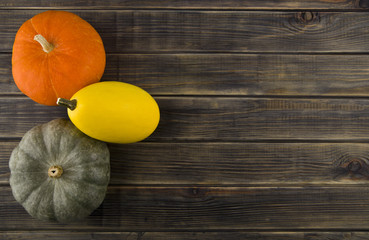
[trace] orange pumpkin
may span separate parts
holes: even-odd
[[[26,95],[38,103],[46,105],[56,105],[57,99],[62,98],[69,99],[75,92],[88,85],[100,81],[105,68],[106,58],[103,43],[101,38],[94,28],[87,22],[75,14],[64,11],[46,11],[35,16],[27,21],[21,26],[16,35],[13,47],[12,64],[12,71],[14,80],[18,88]]]

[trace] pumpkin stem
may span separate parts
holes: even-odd
[[[57,105],[62,106],[64,106],[70,109],[70,110],[74,110],[75,109],[77,105],[77,101],[76,99],[70,100],[62,98],[58,98],[57,101]]]
[[[48,173],[49,177],[54,178],[58,178],[63,174],[63,170],[61,166],[54,165],[56,166],[51,166],[48,171]]]
[[[49,53],[54,49],[54,46],[50,43],[40,34],[34,36],[34,40],[38,42],[42,47],[44,52]]]

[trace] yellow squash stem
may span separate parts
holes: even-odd
[[[77,101],[76,99],[70,100],[62,98],[58,98],[57,101],[57,105],[62,106],[64,106],[70,109],[70,110],[74,110],[75,109],[77,105]]]

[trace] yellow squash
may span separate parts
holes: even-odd
[[[106,81],[93,84],[83,88],[73,95],[70,100],[62,99],[58,99],[58,104],[68,106],[68,115],[75,126],[87,135],[91,137],[102,141],[116,143],[131,143],[140,141],[146,138],[153,133],[159,123],[160,115],[159,108],[152,96],[142,89],[136,86],[125,83],[113,81]]]

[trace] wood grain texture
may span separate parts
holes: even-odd
[[[241,95],[246,96],[255,95],[294,96],[369,96],[369,55],[315,55],[250,54],[125,54],[121,55],[107,55],[107,66],[102,80],[117,80],[130,83],[141,87],[153,94],[164,95],[215,95],[219,96],[226,95]]]
[[[102,81],[119,81],[131,83],[144,89],[154,95],[200,95],[215,95],[220,96],[224,95],[247,96],[261,95],[280,96],[369,96],[369,55],[302,55],[250,54],[108,54],[106,69]],[[11,54],[0,54],[0,94],[21,94],[14,83],[11,71]]]
[[[73,11],[92,24],[100,34],[108,53],[141,53],[164,52],[214,52],[245,53],[266,52],[270,53],[277,52],[287,52],[291,53],[302,52],[309,53],[313,52],[336,53],[361,53],[369,51],[369,32],[365,30],[369,22],[369,12],[314,12],[306,19],[307,15],[303,12],[243,11],[132,11],[97,10],[93,11],[78,11]],[[22,23],[41,11],[37,10],[0,10],[0,52],[11,52],[12,46],[16,32]]]
[[[35,220],[13,199],[10,187],[0,187],[0,215],[1,229],[12,230],[46,229],[100,231],[166,231],[239,230],[283,229],[287,231],[295,229],[328,230],[340,229],[341,231],[355,229],[368,230],[369,212],[369,204],[364,200],[369,198],[369,189],[365,187],[297,187],[293,188],[275,187],[256,187],[252,188],[238,187],[110,187],[102,205],[85,220],[75,223],[65,224],[51,223]]]
[[[184,143],[156,143],[152,142],[123,145],[115,144],[108,144],[111,156],[111,176],[110,185],[203,185],[232,186],[239,184],[245,186],[285,186],[309,184],[320,185],[343,186],[348,184],[355,185],[367,185],[369,180],[369,144],[333,143]],[[0,142],[0,184],[9,184],[10,171],[8,165],[9,158],[12,150],[17,146],[18,141]]]
[[[224,98],[218,97],[206,98],[169,98],[163,97],[157,99],[161,110],[161,121],[156,132],[151,136],[151,140],[162,141],[191,140],[200,141],[228,141],[283,140],[348,140],[367,140],[369,135],[367,131],[369,124],[368,118],[369,114],[367,100],[361,99],[298,99],[248,98]]]
[[[184,1],[178,0],[173,0],[169,1],[161,0],[141,1],[127,0],[123,1],[117,0],[89,0],[85,1],[81,0],[76,1],[72,0],[57,0],[49,1],[33,0],[32,2],[25,0],[13,0],[10,2],[0,2],[0,8],[10,9],[23,8],[37,8],[78,9],[122,9],[126,8],[145,9],[226,9],[290,9],[294,9],[298,8],[303,9],[364,9],[368,7],[366,0],[305,0],[301,1],[285,0],[280,0],[276,1],[270,0],[263,1],[253,0],[235,0],[221,1],[201,0],[203,1],[191,0]]]
[[[166,142],[171,141],[249,141],[272,140],[303,140],[326,141],[330,140],[347,141],[369,141],[369,101],[365,99],[328,99],[260,98],[216,97],[156,97],[161,113],[161,119],[158,127],[155,131],[146,141]],[[0,101],[0,138],[9,138],[20,137],[33,126],[61,117],[67,117],[65,108],[59,107],[49,107],[38,104],[25,97],[15,97],[11,98],[3,97]]]
[[[369,58],[369,21],[369,0],[286,0],[174,1],[93,0],[37,1],[15,0],[0,2],[0,133],[0,239],[128,239],[174,239],[204,240],[245,239],[288,240],[369,239],[369,189],[367,185],[369,178],[369,69],[367,65]],[[10,175],[8,161],[11,152],[25,132],[34,126],[60,117],[67,118],[66,110],[60,107],[46,107],[33,102],[18,91],[11,77],[11,51],[16,31],[24,21],[47,9],[63,9],[76,13],[93,25],[103,38],[107,53],[107,66],[102,81],[114,80],[128,82],[143,88],[155,97],[161,109],[161,122],[155,133],[143,142],[127,145],[109,144],[111,155],[111,181],[105,201],[90,217],[78,223],[64,224],[42,222],[31,218],[13,198],[8,180]]]
[[[369,178],[369,144],[362,144],[326,143],[322,144],[306,143],[179,143],[139,143],[130,145],[109,144],[111,155],[111,184],[170,184],[182,184],[187,185],[192,184],[229,185],[241,184],[245,185],[298,184],[357,184],[362,183],[367,185]]]
[[[220,240],[229,239],[262,240],[326,240],[330,239],[339,240],[365,240],[369,239],[369,234],[366,232],[265,232],[261,231],[257,232],[249,231],[239,231],[235,232],[231,231],[221,232],[189,232],[185,231],[169,232],[78,232],[56,231],[40,231],[36,232],[0,232],[1,239],[6,240],[38,240],[42,239],[53,240],[108,240],[160,240],[166,239],[167,240]]]
[[[18,97],[8,97],[0,97],[0,133],[0,137],[16,138],[21,137],[29,130],[36,125],[45,123],[57,118],[67,118],[67,112],[66,108],[57,106],[47,106],[39,104],[24,96]]]

